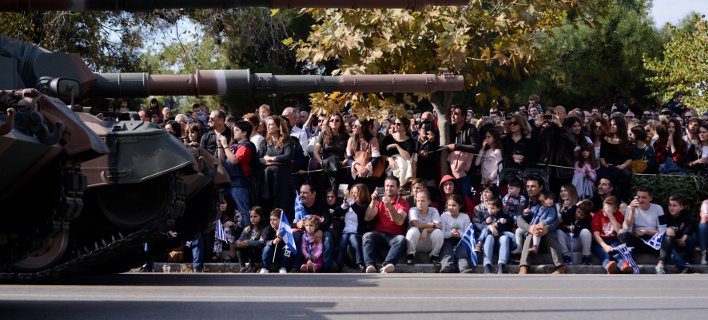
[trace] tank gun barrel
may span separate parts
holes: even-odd
[[[441,6],[463,6],[468,4],[470,0],[328,0],[202,0],[198,1],[190,0],[59,0],[0,0],[0,11],[6,12],[59,11],[111,11],[148,12],[157,9],[184,9],[217,8],[227,9],[241,7],[297,8],[387,8],[420,9],[428,5]]]
[[[282,93],[344,92],[383,92],[388,93],[452,91],[463,91],[465,78],[447,73],[441,75],[427,74],[348,75],[336,76],[301,75],[275,75],[268,73],[259,73],[251,74],[248,69],[242,70],[200,70],[190,75],[153,75],[146,73],[95,73],[97,80],[88,96],[105,98],[114,97],[145,97],[157,95],[266,95]]]

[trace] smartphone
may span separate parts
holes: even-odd
[[[378,197],[378,201],[382,201],[383,198],[385,194],[385,188],[383,187],[378,187],[376,188]]]
[[[338,186],[338,190],[337,195],[338,197],[343,199],[344,197],[344,191],[348,190],[349,186],[348,184],[341,184]]]
[[[553,120],[553,112],[551,107],[548,107],[546,112],[543,116],[544,120]]]
[[[433,129],[434,127],[432,122],[430,121],[423,121],[422,124],[423,132],[433,131]]]

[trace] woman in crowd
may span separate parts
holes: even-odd
[[[201,137],[204,132],[204,130],[200,122],[196,121],[188,124],[185,131],[187,136],[185,137],[184,142],[185,144],[190,146],[199,147]]]
[[[349,164],[353,181],[352,184],[363,183],[372,191],[377,185],[376,180],[370,179],[375,169],[379,164],[381,157],[378,141],[373,130],[373,122],[370,120],[357,120],[353,122],[353,134],[349,139],[346,150],[348,163]]]
[[[506,135],[502,140],[502,152],[505,158],[503,163],[506,168],[525,169],[533,166],[536,158],[536,152],[531,143],[531,140],[529,135],[531,132],[531,128],[525,116],[517,113],[512,115],[509,124],[511,133]]]
[[[405,117],[395,118],[391,126],[391,133],[385,137],[381,146],[383,155],[388,157],[388,168],[386,172],[390,175],[394,175],[398,178],[402,185],[408,181],[408,178],[415,178],[415,173],[416,165],[414,159],[417,151],[416,148],[417,144],[415,140],[411,138],[411,134],[409,130],[410,126],[410,121]]]
[[[360,272],[365,272],[362,237],[364,233],[374,230],[370,227],[371,223],[365,220],[365,213],[369,203],[371,202],[371,197],[368,188],[363,184],[355,184],[350,191],[345,191],[345,198],[341,206],[334,210],[335,221],[343,218],[344,222],[344,227],[341,234],[342,234],[338,249],[339,250],[336,262],[341,270],[347,254],[347,246],[350,245],[355,252],[355,260]]]
[[[626,190],[629,185],[630,181],[628,168],[632,165],[632,155],[633,147],[629,140],[627,132],[627,126],[625,120],[622,116],[613,116],[610,121],[610,133],[601,143],[600,163],[601,165],[597,172],[600,177],[607,176],[615,180],[619,190]]]
[[[686,165],[690,171],[692,173],[696,175],[708,176],[708,124],[703,124],[699,127],[698,136],[698,141],[690,147],[687,154]]]
[[[284,209],[289,220],[293,220],[294,187],[290,169],[294,150],[294,144],[290,137],[288,128],[284,121],[278,117],[270,117],[267,128],[267,135],[265,140],[261,142],[261,146],[258,152],[260,162],[262,169],[260,176],[259,191],[261,205],[265,211],[270,211],[274,208],[279,208]]]
[[[632,158],[633,162],[637,161],[641,162],[642,161],[646,164],[646,168],[642,170],[638,167],[633,167],[633,172],[638,173],[655,174],[657,170],[656,158],[654,149],[646,143],[647,134],[642,126],[636,126],[631,128],[630,139],[634,144],[633,147],[633,153]]]
[[[576,146],[574,150],[575,158],[578,158],[579,152],[582,144],[586,142],[590,143],[594,142],[590,138],[586,136],[584,131],[582,122],[580,118],[572,116],[567,118],[565,122],[566,127],[570,129],[571,133],[575,136]]]
[[[600,117],[596,117],[589,121],[588,127],[589,137],[594,146],[596,159],[599,161],[602,142],[609,133],[610,127],[609,122],[604,118]]]
[[[333,114],[327,119],[328,123],[323,133],[318,139],[315,147],[314,158],[322,167],[325,174],[329,181],[328,185],[336,189],[339,184],[346,181],[346,171],[341,168],[346,165],[345,150],[349,136],[346,131],[341,114]]]
[[[671,119],[667,125],[658,125],[656,130],[659,137],[654,146],[656,161],[659,166],[659,173],[663,174],[674,173],[685,173],[684,163],[686,156],[686,143],[682,137],[681,122],[676,119]]]
[[[685,134],[683,138],[687,144],[687,148],[690,148],[693,144],[697,144],[699,140],[699,127],[701,124],[701,120],[697,118],[692,118],[687,122],[686,126],[686,130]],[[678,118],[679,120],[682,118]]]
[[[181,136],[181,124],[173,120],[169,120],[165,125],[165,130],[177,138],[182,142],[183,142],[183,138]]]

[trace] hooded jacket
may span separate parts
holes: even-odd
[[[453,177],[449,175],[445,175],[442,179],[439,185],[440,194],[440,198],[435,202],[435,206],[441,214],[445,211],[447,199],[444,194],[442,186],[445,182],[450,180],[454,182],[455,188],[454,193],[460,195],[459,190],[460,185],[458,180]],[[465,199],[466,205],[461,208],[460,212],[463,212],[469,215],[471,221],[473,216],[474,206],[471,200],[466,196],[462,195]]]

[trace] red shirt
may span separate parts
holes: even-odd
[[[604,239],[616,239],[618,230],[615,231],[610,219],[604,216],[603,210],[602,209],[593,216],[591,224],[592,232],[600,232],[600,237]],[[616,210],[613,214],[615,218],[620,225],[621,226],[624,221],[624,218],[620,211]]]
[[[375,218],[376,223],[375,226],[374,231],[379,232],[385,232],[390,234],[405,235],[405,222],[398,226],[393,220],[388,210],[382,201],[378,201],[376,205],[378,212]],[[392,205],[395,210],[399,212],[402,211],[406,217],[409,210],[409,205],[407,201],[398,195],[396,201],[392,202]]]

